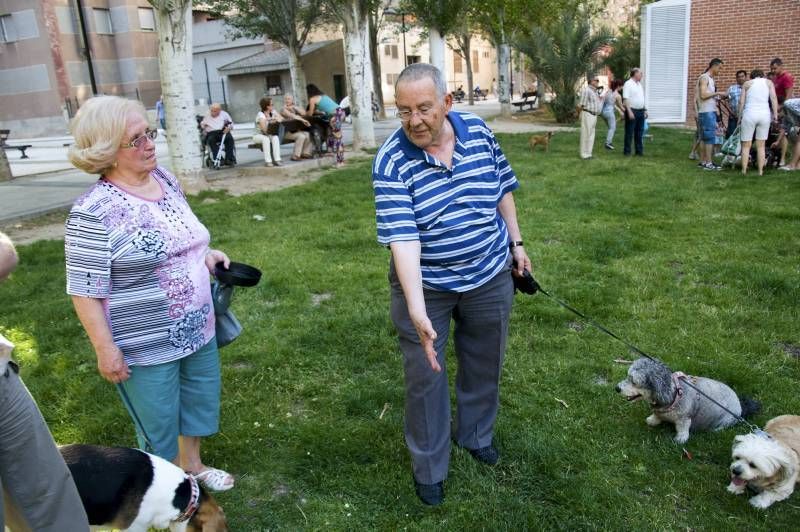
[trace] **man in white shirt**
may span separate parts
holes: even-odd
[[[602,109],[602,102],[598,95],[599,79],[593,74],[587,77],[587,86],[582,90],[578,107],[578,112],[581,119],[580,152],[581,159],[591,159],[593,150],[597,117],[600,113]]]
[[[644,124],[647,114],[645,107],[644,93],[641,81],[643,74],[639,68],[633,68],[630,73],[630,77],[623,86],[623,102],[625,126],[624,147],[623,152],[625,156],[631,156],[631,142],[633,139],[635,146],[635,153],[638,157],[643,155],[643,144]]]
[[[201,128],[206,135],[206,143],[211,147],[212,157],[216,159],[220,146],[223,142],[223,136],[224,138],[225,158],[224,163],[232,166],[236,164],[234,142],[232,133],[233,127],[233,122],[231,116],[225,111],[221,107],[220,103],[212,103],[209,109],[209,113],[204,117],[200,124]]]

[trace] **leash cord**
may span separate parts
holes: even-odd
[[[122,383],[117,383],[117,387],[122,397],[123,401],[128,408],[134,419],[135,424],[142,435],[145,445],[145,452],[153,453],[154,449],[150,439],[147,434],[142,423],[133,406]]]
[[[537,290],[561,306],[575,314],[597,329],[622,343],[635,352],[664,367],[672,373],[672,371],[666,364],[640,349],[640,348],[618,336],[602,325],[593,319],[544,290],[535,279],[531,278],[535,284]],[[736,419],[750,428],[751,432],[759,434],[764,432],[757,426],[749,422],[740,415],[735,414],[730,410],[689,382],[686,377],[681,376],[679,379],[702,396]]]

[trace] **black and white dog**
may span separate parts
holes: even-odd
[[[136,449],[75,444],[60,447],[60,451],[74,479],[92,528],[112,528],[137,532],[146,532],[149,527],[168,528],[174,532],[225,532],[229,530],[222,509],[194,478],[179,467],[163,459]]]

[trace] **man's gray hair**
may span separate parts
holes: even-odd
[[[400,83],[409,82],[414,82],[423,79],[430,79],[434,84],[438,98],[443,99],[447,92],[445,80],[441,71],[436,67],[430,64],[424,63],[415,63],[406,67],[399,75],[395,84],[395,90]]]

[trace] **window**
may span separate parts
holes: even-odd
[[[270,95],[279,95],[283,93],[281,81],[281,77],[278,73],[277,75],[272,74],[265,77],[266,89],[266,93]]]
[[[411,64],[420,63],[421,61],[421,56],[415,56],[407,56],[407,64]]]
[[[110,11],[109,9],[93,8],[95,27],[95,31],[99,34],[113,34],[113,29],[111,19]]]
[[[479,73],[480,70],[479,65],[479,53],[477,50],[473,50],[472,53],[472,69],[473,73]]]
[[[488,59],[490,56],[490,52],[487,50],[483,52],[483,57]]]
[[[463,68],[462,57],[458,53],[454,53],[453,55],[453,59],[454,73],[458,74],[463,72]]]
[[[388,74],[387,72],[386,77],[386,81],[387,85],[394,86],[399,76],[399,74]]]
[[[684,123],[687,117],[687,101],[692,101],[686,89],[690,83],[688,79],[688,68],[691,4],[690,0],[668,0],[643,6],[642,52],[645,58],[644,70],[647,74],[645,86],[645,100],[650,122],[673,122]]]
[[[140,29],[147,31],[155,31],[155,23],[154,12],[152,8],[143,8],[139,7],[138,12],[140,25]]]
[[[8,14],[0,16],[0,41],[5,42],[13,42],[17,40],[16,28],[15,27],[12,16],[11,14]]]
[[[388,57],[389,56],[393,57],[391,58],[393,59],[397,59],[398,57],[398,46],[396,45],[392,45],[386,44],[384,50],[385,50],[384,55]]]

